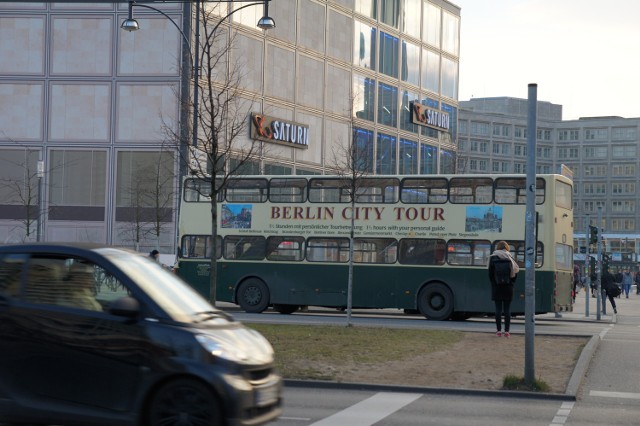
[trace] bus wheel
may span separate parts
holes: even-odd
[[[252,278],[246,280],[239,286],[237,294],[237,301],[240,307],[247,313],[261,313],[268,307],[270,296],[268,289],[264,282],[258,279]]]
[[[273,309],[281,314],[291,314],[295,312],[299,309],[299,305],[279,304],[273,304]]]
[[[427,318],[433,320],[448,320],[453,312],[453,296],[448,287],[440,283],[435,283],[425,287],[418,293],[418,310]]]

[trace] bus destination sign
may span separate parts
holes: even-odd
[[[250,121],[250,137],[255,140],[261,140],[267,142],[290,146],[295,148],[308,149],[309,139],[309,127],[298,123],[286,121],[256,113],[252,113]]]

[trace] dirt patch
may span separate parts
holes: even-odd
[[[325,367],[336,372],[341,382],[381,384],[397,384],[415,386],[494,390],[501,388],[504,377],[508,375],[524,376],[525,360],[525,342],[524,335],[513,335],[509,338],[500,337],[487,333],[464,333],[463,339],[448,349],[414,357],[407,360],[369,364],[345,363],[337,368],[341,370],[337,373],[335,365]],[[564,393],[582,349],[589,339],[585,337],[538,336],[535,338],[534,365],[535,377],[547,383],[553,393]]]

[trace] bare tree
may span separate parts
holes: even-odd
[[[120,213],[120,218],[125,219],[125,224],[120,233],[124,240],[133,242],[136,250],[140,250],[140,244],[152,241],[155,248],[160,249],[160,241],[162,233],[171,221],[172,216],[175,191],[175,178],[173,150],[162,150],[152,153],[142,152],[129,154],[136,158],[132,162],[127,178],[128,183],[121,189],[125,196],[118,200]]]
[[[348,198],[352,211],[350,222],[350,237],[347,290],[347,326],[351,326],[354,267],[354,240],[356,202],[361,197],[366,198],[368,192],[365,177],[372,173],[373,161],[373,148],[360,138],[354,120],[354,107],[358,94],[351,96],[350,103],[350,137],[345,144],[337,145],[332,152],[332,163],[329,168],[335,174],[341,178],[341,184],[342,194]]]
[[[197,47],[200,52],[200,77],[194,84],[199,100],[197,122],[197,140],[195,145],[191,143],[172,130],[168,129],[172,140],[181,143],[184,149],[178,151],[189,156],[188,162],[191,175],[201,182],[195,189],[202,196],[209,197],[211,206],[211,243],[209,300],[215,306],[216,302],[217,280],[215,271],[217,270],[218,196],[226,185],[230,177],[239,174],[248,163],[260,158],[262,143],[248,140],[248,108],[253,100],[242,89],[242,67],[238,62],[231,63],[230,57],[234,49],[234,31],[229,32],[223,27],[217,28],[220,21],[219,4],[209,4],[205,3],[201,10],[200,21],[202,34],[201,45]],[[188,100],[187,110],[193,110],[193,100]]]
[[[4,208],[12,219],[16,221],[17,227],[20,231],[22,241],[40,240],[40,223],[46,212],[41,207],[41,181],[44,171],[38,172],[39,149],[27,148],[22,148],[8,152],[4,152],[0,161],[0,166],[6,171],[0,179],[0,196]]]

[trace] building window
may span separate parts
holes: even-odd
[[[459,53],[459,18],[456,16],[446,11],[443,11],[442,40],[442,50],[458,57]]]
[[[377,17],[377,0],[355,0],[355,11],[358,13],[374,19],[378,18]]]
[[[455,174],[455,169],[456,161],[455,152],[448,150],[440,149],[440,174]],[[485,171],[486,169],[486,160],[480,160],[485,162]]]
[[[396,138],[392,136],[379,133],[378,132],[377,143],[376,174],[396,174]]]
[[[540,158],[551,158],[551,155],[552,151],[551,147],[537,147],[536,149],[536,153],[539,159]]]
[[[514,163],[514,173],[520,173],[518,174],[525,173],[526,173],[526,164],[518,163]]]
[[[441,9],[438,7],[426,1],[423,8],[423,28],[422,37],[423,41],[440,49],[440,35]]]
[[[419,71],[420,59],[420,47],[414,44],[404,41],[402,43],[402,71],[401,80],[419,87],[420,81],[420,75]]]
[[[515,146],[514,144],[514,155],[517,156],[526,156],[527,152],[527,147],[523,145],[520,145],[516,144]]]
[[[103,221],[106,192],[106,167],[107,155],[106,151],[90,150],[51,150],[50,175],[50,184],[49,195],[50,203],[55,206],[48,215],[50,220],[72,220]]]
[[[399,41],[397,37],[391,35],[381,31],[380,34],[380,44],[379,67],[379,71],[394,78],[398,78],[398,69]]]
[[[433,146],[425,144],[421,144],[420,149],[420,174],[437,174],[437,148]]]
[[[410,131],[417,134],[420,127],[412,122],[411,102],[419,102],[419,98],[417,94],[410,92],[406,90],[403,90],[402,95],[402,102],[400,118],[400,128],[404,130]]]
[[[442,82],[441,94],[444,96],[455,99],[457,98],[457,87],[458,67],[458,63],[446,57],[441,57],[442,68],[442,72],[441,76]]]
[[[385,24],[398,29],[400,0],[382,0],[380,6],[380,21]]]
[[[470,133],[473,135],[485,136],[489,136],[489,123],[471,121],[470,128]]]
[[[427,49],[422,49],[422,60],[421,83],[423,89],[428,90],[435,93],[439,93],[440,89],[440,55]]]
[[[422,0],[404,0],[403,5],[403,12],[402,17],[403,23],[402,27],[404,32],[418,39],[420,38],[421,22],[421,4]]]
[[[635,183],[631,182],[626,182],[624,183],[612,183],[612,193],[615,194],[635,194]]]
[[[366,172],[373,173],[373,148],[374,144],[373,137],[373,131],[359,128],[354,128],[354,137],[356,144],[356,150],[354,158],[355,165],[355,169],[360,172]]]
[[[509,163],[508,162],[500,161],[493,161],[492,164],[492,171],[494,172],[503,173],[508,172],[509,166],[508,168]]]
[[[405,175],[412,174],[416,174],[418,171],[418,146],[417,142],[411,140],[405,139],[400,139],[399,151],[399,166],[400,168],[399,173]]]
[[[527,138],[527,129],[524,127],[522,127],[516,126],[514,130],[514,135],[516,138],[525,139]]]
[[[537,140],[541,140],[550,141],[551,139],[551,130],[549,129],[537,129]]]
[[[600,128],[596,129],[586,129],[585,132],[585,140],[606,140],[608,136],[608,133],[606,128]]]
[[[612,140],[635,140],[637,136],[637,132],[635,127],[617,127],[612,129]]]
[[[493,136],[498,137],[510,137],[510,133],[511,125],[495,124],[493,126]]]
[[[605,147],[599,146],[601,147],[585,147],[585,158],[607,158],[607,149],[606,145]]]
[[[612,145],[612,158],[635,158],[637,154],[637,150],[635,145]]]
[[[460,120],[458,124],[458,130],[460,134],[467,134],[468,132],[468,122],[465,120]]]
[[[376,29],[362,22],[354,21],[354,31],[355,35],[354,42],[354,65],[365,68],[371,69],[375,69],[376,32]]]
[[[374,107],[375,103],[375,80],[370,78],[358,75],[354,75],[354,91],[353,95],[354,113],[357,118],[368,120],[373,122],[375,113]]]
[[[392,127],[397,127],[397,115],[398,95],[398,91],[397,87],[380,82],[378,92],[378,123]]]
[[[492,151],[494,154],[503,155],[509,155],[510,153],[510,148],[509,150],[510,145],[506,143],[502,143],[494,142],[492,144]]]
[[[634,164],[616,164],[612,166],[612,176],[616,177],[625,176],[635,176],[636,174],[636,168]]]

